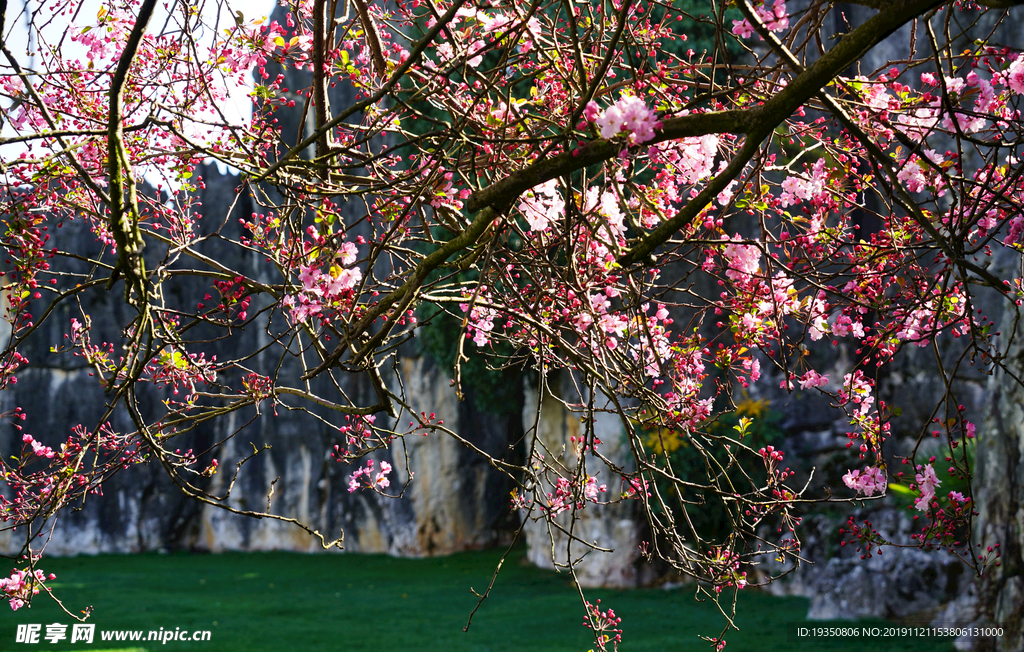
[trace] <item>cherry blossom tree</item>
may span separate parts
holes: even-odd
[[[396,478],[407,436],[466,438],[427,412],[417,412],[401,381],[400,346],[445,315],[461,323],[450,389],[461,398],[468,356],[483,355],[491,366],[528,368],[541,394],[554,373],[566,374],[577,392],[559,398],[585,425],[568,464],[528,429],[523,463],[489,459],[519,487],[511,499],[523,522],[539,519],[582,545],[571,524],[585,510],[632,500],[650,529],[643,553],[699,580],[699,590],[719,602],[728,627],[707,640],[722,649],[738,591],[766,558],[799,556],[800,519],[810,504],[879,498],[895,485],[912,493],[922,526],[913,544],[957,553],[979,573],[996,558],[970,552],[971,494],[942,491],[937,465],[970,483],[968,450],[976,429],[948,382],[965,365],[992,370],[1003,358],[978,298],[988,294],[1016,309],[1021,300],[1024,55],[993,38],[1017,2],[925,0],[858,1],[876,13],[836,33],[842,8],[823,0],[686,3],[451,0],[305,0],[287,5],[286,21],[246,16],[227,2],[204,7],[153,0],[54,1],[31,13],[32,56],[1,46],[5,313],[12,334],[0,357],[0,389],[15,383],[27,343],[69,305],[76,311],[54,353],[81,358],[107,392],[106,416],[45,445],[26,432],[21,450],[3,452],[3,524],[24,534],[23,559],[1,586],[15,609],[49,587],[38,558],[52,521],[129,465],[158,464],[187,496],[240,514],[291,521],[330,547],[342,541],[273,511],[241,510],[203,481],[219,470],[216,449],[181,449],[198,424],[236,414],[243,425],[265,411],[300,410],[338,430],[333,458],[352,467],[349,489],[400,497],[416,469]],[[828,396],[861,463],[823,493],[789,470],[785,451],[752,443],[748,418],[722,428],[742,389],[767,382]],[[947,388],[918,437],[943,440],[944,460],[914,451],[895,462],[885,451],[898,411],[876,397],[877,370],[916,346],[932,348]],[[212,160],[238,172],[238,195],[252,194],[264,209],[249,215],[206,216],[193,195],[199,165]],[[129,308],[120,334],[96,334],[84,305],[111,294]],[[866,53],[902,28],[911,34],[910,55],[876,71],[858,67]],[[587,622],[602,650],[618,646],[619,619],[581,596]],[[591,424],[599,414],[620,420],[627,462],[608,457]],[[729,526],[710,534],[693,525],[687,505],[719,504]],[[857,357],[840,378],[809,352],[848,345]],[[252,118],[228,119],[228,96],[254,79]],[[701,460],[697,474],[674,469],[667,440],[685,443]],[[300,111],[311,128],[296,140],[277,121],[282,110]],[[888,541],[855,524],[845,534],[869,552]],[[2,1],[0,33],[8,36],[25,17]],[[282,69],[308,70],[310,87],[286,90]],[[232,341],[256,330],[264,343],[256,350],[230,349]],[[355,103],[333,107],[330,88],[354,88]],[[216,253],[229,250],[260,263],[243,269]],[[84,224],[92,238],[59,238],[70,224]],[[235,352],[229,360],[209,353],[212,341]],[[712,35],[700,51],[686,41],[697,33]],[[17,407],[3,417],[18,424],[27,416]],[[131,428],[114,427],[115,414],[128,414]],[[47,30],[57,16],[69,29]]]

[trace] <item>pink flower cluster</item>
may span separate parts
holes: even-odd
[[[593,477],[588,477],[583,489],[584,498],[592,502],[596,502],[598,498],[599,493],[603,493],[607,491],[607,486],[604,484],[597,485],[597,480]]]
[[[808,335],[814,341],[820,340],[825,334],[829,332],[829,326],[827,321],[828,313],[828,306],[825,293],[823,290],[818,292],[814,299],[809,301],[809,311],[810,323],[808,329]]]
[[[44,446],[33,438],[30,434],[25,434],[22,438],[23,442],[31,446],[35,455],[52,459],[55,455],[55,453],[51,448]]]
[[[665,164],[667,169],[673,172],[673,181],[687,185],[694,185],[703,179],[711,175],[715,158],[718,153],[718,148],[721,141],[720,136],[712,134],[703,136],[686,138],[659,144],[651,148],[650,155],[652,161]]]
[[[728,278],[735,281],[747,280],[759,271],[759,265],[762,254],[760,249],[756,245],[733,244],[727,244],[724,249],[723,254],[727,261],[727,269],[725,273]],[[737,241],[742,240],[741,236],[737,233],[732,240]],[[725,240],[729,240],[728,235]]]
[[[656,120],[654,112],[646,106],[641,99],[628,95],[622,95],[616,103],[601,112],[597,104],[593,101],[589,102],[585,110],[585,116],[598,127],[603,138],[612,139],[625,131],[631,144],[645,143],[655,137],[655,129],[660,128],[662,123]]]
[[[244,73],[255,67],[263,69],[269,58],[274,55],[279,47],[289,48],[286,29],[275,20],[266,28],[262,24],[265,19],[261,18],[249,22],[245,25],[237,25],[238,34],[233,34],[236,38],[216,45],[223,47],[215,58],[218,62],[223,64],[226,70],[235,73]],[[302,40],[300,35],[296,35],[295,44]]]
[[[899,339],[911,342],[920,347],[928,346],[930,340],[930,334],[941,325],[934,323],[934,316],[931,311],[922,309],[912,311],[905,317],[900,329],[896,334]]]
[[[1024,231],[1024,217],[1018,216],[1011,219],[1009,225],[1009,229],[1005,241],[1006,244],[1010,245],[1021,241],[1021,236]]]
[[[576,500],[574,496],[576,483],[572,480],[560,476],[556,481],[553,493],[547,493],[547,505],[540,507],[553,516],[569,510],[575,502],[577,509],[582,509],[584,505],[584,500]],[[592,502],[597,502],[599,493],[604,493],[607,489],[605,484],[598,485],[596,479],[592,477],[588,477],[582,488],[583,499]]]
[[[669,390],[664,393],[664,399],[669,408],[666,424],[670,427],[697,427],[711,415],[714,400],[712,396],[703,396],[705,372],[705,354],[710,354],[709,350],[704,348],[699,338],[694,336],[677,342],[673,348],[679,352],[667,364]]]
[[[862,471],[857,470],[849,471],[843,478],[843,482],[847,487],[867,496],[871,496],[877,493],[884,493],[886,489],[887,483],[885,473],[881,468],[875,467],[868,467]]]
[[[354,418],[350,416],[346,418],[347,423],[339,428],[339,432],[346,438],[347,443],[351,446],[355,446],[360,442],[369,439],[373,433],[372,427],[376,419],[374,415],[359,415]]]
[[[1020,54],[1013,62],[1004,73],[1005,82],[1011,91],[1018,94],[1024,94],[1024,54]]]
[[[827,376],[818,374],[814,369],[808,371],[800,378],[799,383],[802,389],[806,389],[816,387],[821,387],[825,386],[829,383],[829,379]]]
[[[555,488],[554,492],[548,492],[548,506],[541,505],[541,509],[553,516],[569,511],[572,506],[572,482],[567,478],[559,478],[555,483]]]
[[[748,583],[746,572],[739,572],[741,561],[740,553],[717,547],[706,552],[710,566],[710,570],[714,576],[714,587],[717,593],[721,593],[725,587],[735,586],[739,589],[743,589]],[[715,648],[721,650],[724,646],[724,642]]]
[[[456,11],[456,23],[461,19],[479,22],[481,31],[485,35],[494,37],[521,30],[521,24],[516,16],[512,16],[499,12],[492,15],[472,8],[462,8]],[[542,32],[542,25],[537,18],[531,16],[526,22],[526,28],[522,33],[519,42],[519,51],[525,54],[533,48],[534,41]],[[436,19],[432,17],[427,22],[427,26],[430,27],[436,24]],[[469,61],[470,65],[474,67],[479,64]],[[460,36],[460,31],[454,33]]]
[[[650,378],[659,377],[662,373],[662,368],[668,365],[673,353],[671,342],[668,337],[667,326],[674,322],[664,304],[657,304],[654,316],[645,316],[646,328],[636,328],[636,343],[630,345],[630,355],[636,361],[643,360],[645,372]],[[646,314],[651,310],[650,305],[645,303],[642,307],[642,311]]]
[[[365,475],[367,487],[374,489],[384,489],[390,486],[390,480],[386,477],[392,470],[392,466],[386,461],[380,461],[380,469],[374,477],[374,459],[367,460],[366,466],[358,469],[350,476],[349,483],[349,493],[355,492],[360,487],[359,478]]]
[[[609,286],[605,288],[603,293],[596,293],[589,296],[592,312],[582,312],[574,318],[577,330],[581,333],[587,332],[592,324],[596,322],[593,315],[597,316],[596,324],[605,337],[604,344],[610,349],[616,349],[620,338],[626,337],[629,321],[626,316],[610,311],[612,307],[611,299],[619,296],[618,289]]]
[[[595,638],[599,652],[608,652],[608,644],[611,643],[612,650],[617,652],[621,638],[622,630],[618,627],[621,623],[621,617],[617,617],[612,608],[602,612],[600,608],[600,600],[596,600],[596,604],[592,604],[587,600],[586,605],[588,615],[584,623],[586,627],[594,630]]]
[[[185,391],[185,400],[190,403],[195,400],[198,385],[208,385],[217,381],[216,356],[206,359],[206,353],[183,352],[176,349],[164,349],[145,367],[154,385],[161,388],[170,387],[176,397],[181,389]]]
[[[648,481],[644,478],[628,478],[627,485],[621,494],[621,498],[626,499],[641,499],[642,495],[651,496],[650,491],[648,489]]]
[[[897,173],[897,178],[906,186],[909,191],[917,193],[924,192],[930,184],[939,190],[942,180],[936,173],[933,167],[922,164],[922,158],[915,155],[907,159]],[[933,150],[926,149],[922,151],[926,159],[935,165],[940,165],[941,157]],[[940,196],[945,193],[940,191]]]
[[[470,311],[470,303],[459,303],[461,311],[470,313],[467,324],[467,334],[472,334],[473,341],[480,348],[491,342],[490,335],[495,326],[494,320],[499,317],[498,311],[487,306],[475,305]],[[477,301],[490,302],[490,297],[486,286],[481,286]]]
[[[557,224],[558,219],[564,214],[565,203],[558,189],[556,180],[552,179],[531,189],[525,193],[522,200],[517,207],[526,219],[532,231],[543,231],[553,224]]]
[[[73,23],[69,27],[68,34],[72,42],[77,42],[88,49],[86,56],[87,61],[98,61],[119,53],[119,46],[126,40],[134,21],[135,17],[120,9],[110,12],[104,7],[98,16],[98,26],[89,25],[84,28],[80,25]]]
[[[827,174],[824,168],[826,161],[822,157],[811,167],[811,179],[806,179],[795,175],[787,177],[782,183],[783,192],[780,197],[782,207],[787,207],[802,201],[811,201],[823,193],[827,186]]]
[[[860,404],[866,406],[870,406],[874,401],[872,394],[873,380],[864,374],[862,370],[858,369],[853,372],[844,376],[843,385],[838,393],[839,405],[844,405],[851,401],[856,404]]]
[[[27,603],[33,595],[37,595],[43,583],[47,578],[42,569],[31,572],[27,570],[14,570],[9,578],[0,579],[0,590],[9,601],[11,608],[16,611]],[[49,574],[49,580],[57,579],[54,574]]]
[[[921,73],[921,80],[924,84],[937,87],[941,84],[952,98],[947,105],[942,98],[932,93],[927,93],[927,105],[909,109],[897,117],[897,129],[919,142],[938,126],[950,132],[974,133],[983,129],[991,121],[1001,119],[1014,119],[1013,114],[993,85],[1005,83],[1013,90],[1012,67],[1002,75],[995,73],[990,81],[980,77],[973,69],[965,78],[944,76],[941,80],[933,73]],[[881,112],[900,106],[898,100],[884,92],[884,84],[871,84],[884,100],[870,105]],[[969,97],[974,97],[973,110],[969,112],[957,110],[956,106]],[[941,160],[932,150],[924,150],[927,157],[938,166]],[[918,172],[912,168],[903,175],[912,177]],[[894,82],[890,85],[898,92],[904,87]],[[872,120],[866,113],[862,118],[862,122]],[[1024,79],[1024,63],[1019,72]],[[947,106],[954,106],[952,113],[947,111]]]
[[[918,510],[926,512],[929,510],[931,502],[935,499],[935,490],[941,483],[936,474],[932,465],[929,464],[918,467],[919,472],[915,474],[915,479],[918,485],[918,489],[921,493],[920,497],[915,501],[915,506]]]
[[[312,266],[302,266],[300,270],[299,278],[302,283],[302,291],[293,295],[286,295],[280,303],[289,310],[289,317],[293,324],[304,323],[311,316],[321,313],[325,306],[334,303],[351,294],[353,290],[362,279],[362,271],[357,267],[333,267],[330,274],[325,274]],[[340,261],[344,266],[356,260],[356,246],[351,243],[344,243],[340,252]]]
[[[837,337],[844,337],[851,334],[858,339],[864,338],[865,334],[862,322],[853,320],[852,318],[846,315],[840,315],[836,320],[832,328],[832,334]]]
[[[763,22],[768,29],[775,32],[783,31],[789,27],[789,18],[784,0],[775,0],[773,7],[762,6],[757,8],[756,12],[761,22]],[[754,32],[754,27],[746,18],[732,21],[734,26],[732,32],[736,35],[742,38],[749,38]]]

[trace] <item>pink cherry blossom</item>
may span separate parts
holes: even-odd
[[[351,242],[344,242],[339,250],[339,254],[340,260],[343,265],[350,265],[355,262],[358,252],[357,245]]]
[[[1011,91],[1018,94],[1024,94],[1024,54],[1017,57],[1010,65],[1005,73],[1005,82]]]
[[[938,479],[931,463],[918,468],[919,472],[914,475],[921,495],[915,502],[915,507],[921,511],[927,512],[931,508],[931,503],[935,497],[935,489],[942,483]]]
[[[518,206],[532,231],[542,231],[552,226],[556,225],[565,208],[565,204],[559,191],[555,180],[551,180],[533,188],[525,194]]]
[[[818,374],[815,370],[808,370],[801,378],[799,382],[801,387],[805,389],[815,387],[821,387],[825,386],[830,382],[827,376]]]
[[[727,262],[726,276],[731,279],[740,281],[749,279],[751,275],[760,272],[759,263],[762,255],[760,250],[756,245],[738,244],[729,244],[724,247],[723,254]],[[732,240],[737,241],[742,240],[740,235],[736,234]]]
[[[948,449],[951,478],[968,471],[961,451],[978,434],[969,414],[982,399],[961,401],[952,366],[941,371],[934,403],[899,413],[865,369],[899,369],[912,347],[936,345],[949,360],[972,361],[980,375],[1013,362],[990,305],[1024,299],[1020,269],[1024,187],[1017,139],[1024,56],[976,31],[963,36],[977,47],[924,48],[878,70],[846,43],[879,39],[852,14],[847,37],[831,38],[846,19],[838,3],[802,4],[792,18],[783,0],[750,0],[751,21],[704,12],[717,33],[779,33],[802,66],[781,65],[772,47],[756,46],[732,75],[713,75],[727,37],[706,53],[685,49],[686,25],[672,25],[675,9],[661,3],[567,3],[561,12],[519,3],[362,2],[315,53],[317,0],[289,0],[273,23],[227,12],[220,18],[189,14],[191,3],[167,3],[128,50],[139,3],[106,4],[98,14],[76,1],[25,16],[34,54],[12,53],[0,78],[5,139],[3,213],[5,351],[0,352],[0,389],[12,389],[27,361],[18,350],[52,350],[56,368],[74,368],[133,416],[122,433],[94,424],[44,434],[52,449],[19,429],[39,424],[17,408],[1,415],[22,439],[7,456],[0,514],[21,532],[30,566],[59,512],[90,500],[116,472],[147,457],[176,478],[210,478],[218,464],[174,443],[209,419],[239,419],[223,432],[244,438],[279,409],[334,433],[332,457],[349,466],[341,485],[383,494],[398,483],[391,463],[413,436],[451,435],[470,443],[469,420],[444,428],[425,402],[472,395],[472,365],[526,374],[543,418],[581,426],[570,442],[524,461],[479,450],[516,485],[512,503],[549,532],[572,530],[574,511],[605,501],[606,479],[652,528],[652,542],[686,538],[688,545],[645,550],[693,570],[702,586],[742,587],[743,534],[761,539],[767,523],[798,531],[804,504],[887,492],[885,461],[911,449],[896,434],[924,429],[915,419],[933,409],[940,423],[906,463],[916,479],[917,509],[931,512],[940,482],[925,458]],[[766,446],[752,474],[745,443],[715,435],[716,418],[738,393],[768,375],[785,390],[821,394],[863,468],[847,471],[840,493],[792,478],[781,451]],[[731,536],[706,542],[676,507],[652,499],[680,481],[698,494],[728,500]],[[646,445],[651,432],[672,432],[707,460],[735,460],[725,474],[701,468],[683,477]],[[925,548],[965,526],[973,499],[955,491],[926,519]],[[440,342],[456,361],[425,389],[411,363]],[[82,298],[108,287],[113,323],[93,331]],[[928,15],[881,2],[876,15],[893,29]],[[31,578],[11,576],[1,585],[16,608],[31,598]],[[617,616],[588,609],[594,627],[608,630],[596,647],[613,647]],[[204,186],[214,161],[242,174],[219,177],[216,198]],[[79,21],[62,41],[39,30],[51,18],[54,25]],[[223,112],[238,93],[252,101],[238,120]],[[607,417],[623,440],[601,444],[599,421]],[[544,427],[515,429],[534,450]],[[379,429],[368,412],[392,414]],[[989,11],[986,29],[1007,18]],[[218,362],[207,347],[231,353]]]
[[[45,582],[48,578],[42,570],[37,569],[33,572],[26,570],[13,570],[9,578],[0,578],[0,590],[9,601],[12,610],[16,611],[30,601],[32,596],[38,595]],[[51,574],[48,579],[55,579],[55,575]]]
[[[391,464],[386,461],[381,461],[379,467],[379,471],[374,474],[374,459],[369,459],[364,467],[360,467],[349,477],[348,488],[350,493],[354,492],[362,486],[359,479],[363,476],[366,487],[371,489],[378,490],[384,489],[390,486],[390,480],[386,477],[393,470]]]
[[[599,128],[602,137],[610,139],[626,131],[631,143],[642,143],[655,138],[655,129],[660,128],[661,123],[655,119],[655,114],[640,99],[630,95],[623,95],[618,101],[595,118],[594,122]]]
[[[789,18],[784,0],[776,0],[770,9],[765,1],[765,6],[756,7],[756,12],[759,18],[769,30],[777,32],[783,31],[789,27]],[[732,33],[744,38],[749,38],[754,32],[754,26],[745,18],[741,20],[733,20],[733,28]]]
[[[862,471],[849,471],[843,478],[844,483],[848,488],[856,490],[866,496],[871,496],[877,493],[885,493],[887,483],[884,470],[878,467],[871,466],[866,468]]]

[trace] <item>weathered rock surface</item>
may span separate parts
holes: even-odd
[[[529,561],[537,566],[562,572],[572,568],[582,586],[633,587],[642,581],[639,550],[640,532],[633,503],[626,501],[608,505],[586,504],[576,512],[577,520],[570,528],[571,511],[564,512],[553,519],[562,529],[549,525],[538,505],[533,508],[532,517],[524,525]],[[579,463],[572,440],[581,441],[586,433],[579,414],[568,409],[561,397],[568,401],[575,391],[567,373],[552,375],[544,385],[543,395],[533,387],[528,387],[523,412],[524,429],[529,431],[536,426],[538,446],[536,453],[564,468],[566,477],[576,471]],[[629,466],[629,452],[624,440],[622,423],[615,414],[598,413],[593,424],[593,435],[601,441],[600,452],[615,465],[625,468]],[[617,499],[620,486],[604,462],[588,452],[583,458],[586,474],[595,478],[598,484],[608,484],[608,490],[599,500]],[[543,491],[554,491],[546,481]]]
[[[814,563],[795,566],[791,560],[784,563],[773,562],[766,565],[773,572],[791,570],[784,580],[768,585],[769,592],[778,595],[797,595],[812,598],[807,618],[821,620],[843,620],[863,618],[903,619],[917,617],[954,598],[968,583],[967,570],[958,559],[912,548],[902,549],[886,547],[883,554],[861,559],[863,553],[852,546],[839,546],[836,535],[837,524],[831,517],[819,515],[806,518],[801,528],[802,556]],[[891,540],[908,540],[912,521],[892,509],[882,508],[873,511],[856,513],[859,521],[870,520],[872,527]]]
[[[961,624],[994,625],[1005,628],[1002,637],[987,639],[962,638],[956,642],[959,649],[1024,651],[1024,389],[1014,379],[1024,377],[1024,330],[1017,322],[1019,315],[1017,310],[1006,310],[999,324],[1004,337],[1013,337],[1004,362],[1007,368],[998,370],[989,381],[990,406],[983,428],[979,428],[974,488],[978,512],[975,522],[975,541],[979,545],[978,554],[992,556],[990,551],[999,553],[998,565],[990,565],[981,579],[951,605],[944,616],[953,617]]]
[[[277,414],[238,413],[203,425],[180,442],[181,449],[210,450],[206,457],[218,457],[220,471],[205,487],[214,494],[226,491],[238,461],[265,445],[272,446],[241,466],[227,503],[238,510],[265,510],[269,504],[274,514],[308,523],[330,541],[345,531],[345,550],[415,556],[447,553],[491,545],[501,540],[516,520],[509,512],[509,480],[468,448],[445,435],[411,436],[391,452],[409,459],[387,458],[399,479],[392,487],[403,487],[411,468],[416,475],[400,500],[362,491],[349,494],[346,481],[353,470],[332,462],[328,454],[339,441],[337,414],[323,413],[320,419],[278,406]],[[46,550],[48,554],[123,552],[182,547],[210,550],[316,550],[320,541],[288,523],[275,520],[254,520],[185,498],[155,465],[120,471],[104,488],[105,496],[90,496],[81,509],[58,518]],[[12,390],[0,393],[0,410],[22,406],[29,416],[24,429],[49,446],[61,443],[76,423],[92,427],[101,419],[105,393],[75,357],[51,354],[49,347],[60,344],[75,312],[64,304],[22,351],[32,361]],[[479,403],[471,387],[464,402],[456,402],[445,371],[415,346],[405,346],[398,355],[413,408],[434,413],[473,446],[499,459],[518,459],[522,440],[521,387],[507,393],[511,402],[498,416]],[[248,195],[237,195],[238,179],[210,165],[196,171],[197,190],[200,235],[239,236],[238,220],[264,210]],[[116,286],[113,291],[97,290],[85,295],[85,308],[92,320],[94,341],[117,342],[130,314]],[[264,283],[281,283],[277,271],[253,253],[240,250],[213,236],[201,246],[213,258]],[[232,338],[233,351],[214,341],[205,351],[224,360],[269,344],[268,335],[256,326]],[[303,122],[301,110],[278,111],[285,151],[312,131],[312,114]],[[76,250],[96,239],[80,221],[67,223],[53,235],[55,243],[74,241]],[[340,383],[349,396],[370,406],[377,399],[364,377],[344,377]],[[309,86],[309,73],[267,65],[272,78],[283,71],[288,92]],[[181,284],[167,288],[176,302],[200,302],[209,287]],[[0,423],[0,451],[19,450],[21,433],[6,422]],[[352,105],[355,92],[344,83],[331,86],[331,103],[336,108]],[[22,533],[0,532],[0,551],[14,553],[23,546]],[[296,360],[286,358],[281,377],[296,379],[303,373]],[[122,432],[135,430],[122,411],[113,413],[111,424]],[[153,242],[145,251],[153,269],[162,252]],[[251,363],[273,369],[278,360],[263,355]],[[278,7],[273,18],[284,24],[286,8]],[[318,388],[328,394],[334,390],[321,381]]]
[[[495,544],[509,525],[508,480],[471,451],[446,435],[410,436],[404,447],[416,476],[402,499],[391,499],[363,491],[349,494],[346,481],[353,470],[333,462],[328,455],[339,440],[337,415],[322,413],[323,421],[280,406],[277,414],[240,413],[202,425],[179,444],[218,458],[221,470],[207,488],[215,493],[225,490],[238,461],[266,443],[273,446],[241,467],[228,503],[238,509],[265,509],[272,486],[273,513],[309,523],[331,540],[344,529],[346,550],[415,556],[447,553]],[[122,471],[104,486],[104,496],[90,496],[81,510],[66,512],[56,523],[46,554],[126,552],[179,547],[214,550],[317,549],[320,542],[289,523],[238,516],[185,498],[155,465],[145,465]],[[28,432],[47,445],[58,446],[78,423],[92,428],[100,419],[106,398],[101,387],[76,357],[52,354],[48,348],[60,344],[75,312],[63,304],[23,350],[32,365],[18,375],[18,384],[0,395],[0,410],[20,406],[29,414],[20,432],[7,422],[0,423],[0,447],[5,451],[19,450],[21,435]],[[471,390],[463,403],[456,402],[445,371],[413,346],[403,349],[400,359],[413,407],[433,413],[479,448],[500,459],[520,455],[515,446],[522,440],[521,410],[513,405],[515,417],[497,416],[480,408]],[[197,191],[204,212],[203,229],[224,223],[228,237],[239,216],[258,210],[249,197],[240,197],[235,206],[237,178],[220,174],[212,166],[199,170],[206,187]],[[92,321],[94,341],[119,341],[120,330],[130,317],[117,286],[110,294],[100,289],[85,295],[85,308]],[[205,246],[228,266],[270,283],[281,282],[259,260],[212,240]],[[68,222],[53,238],[90,242],[94,239],[81,222]],[[251,351],[266,343],[267,335],[255,327],[233,339],[237,347]],[[376,398],[363,378],[346,378],[348,394],[371,405]],[[23,544],[22,533],[1,532],[0,551],[16,553]],[[199,302],[208,288],[181,286],[171,290]],[[135,430],[124,413],[116,410],[110,421],[121,432]],[[207,351],[222,360],[238,354],[214,342]],[[389,459],[401,481],[407,478],[405,459]],[[285,363],[284,376],[297,379],[302,370],[291,361]],[[224,444],[218,444],[239,428],[243,429]]]

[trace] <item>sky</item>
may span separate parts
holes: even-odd
[[[8,5],[3,40],[24,68],[29,69],[39,61],[30,51],[38,49],[39,44],[34,37],[31,43],[27,17],[32,13],[37,26],[41,25],[43,42],[52,46],[59,43],[65,59],[83,58],[87,48],[68,39],[70,23],[67,16],[54,15],[50,7],[58,3],[28,0],[28,12],[24,0],[12,0]],[[269,16],[276,4],[275,0],[224,0],[220,15],[220,25],[233,24],[232,13],[242,11],[247,21],[262,16]],[[251,82],[248,87],[235,87],[222,110],[231,121],[238,123],[246,121],[251,117],[251,101],[248,95],[252,87]],[[84,26],[95,24],[97,14],[105,3],[101,0],[69,0],[78,7],[74,21],[79,32]],[[200,1],[203,22],[214,26],[218,17],[218,6],[214,0]],[[168,15],[162,5],[150,23],[150,33],[159,30]],[[15,156],[24,150],[23,146],[0,145],[0,158]],[[10,137],[16,133],[10,124],[3,124],[0,137]],[[0,71],[6,73],[11,71],[5,58],[0,57]],[[206,31],[199,40],[210,42],[215,32],[211,29]],[[6,109],[11,106],[12,100],[0,97],[0,102]]]

